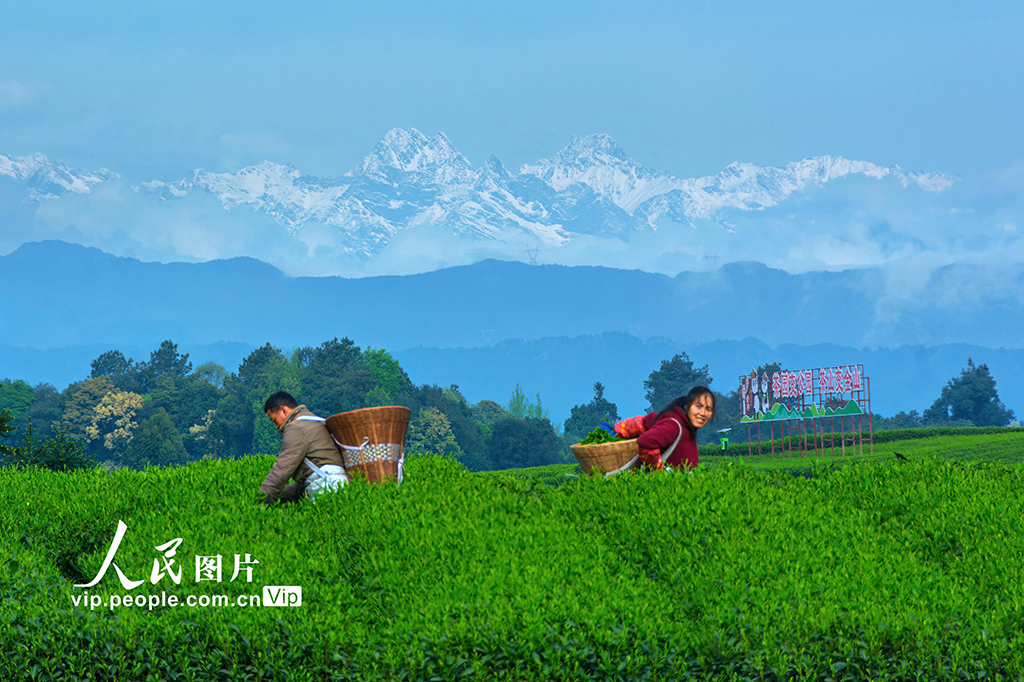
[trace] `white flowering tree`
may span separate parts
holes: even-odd
[[[112,454],[120,456],[128,446],[138,425],[133,419],[143,404],[142,397],[132,392],[122,391],[112,391],[107,393],[93,409],[91,424],[85,428],[86,437],[89,442],[102,438],[103,447]]]

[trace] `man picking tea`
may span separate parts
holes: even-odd
[[[265,402],[264,411],[284,437],[274,465],[260,488],[260,492],[267,496],[262,504],[269,505],[279,501],[298,501],[304,494],[312,501],[318,493],[327,490],[334,490],[348,482],[341,455],[323,418],[314,415],[303,405],[298,405],[296,400],[287,392],[282,391],[274,394]],[[293,479],[295,483],[285,486],[289,479]]]

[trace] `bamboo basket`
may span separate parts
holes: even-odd
[[[346,470],[351,475],[362,477],[372,483],[378,483],[388,478],[395,478],[400,483],[403,477],[404,443],[410,416],[410,409],[403,406],[385,406],[365,408],[333,415],[325,421],[337,443],[342,446],[342,454]]]
[[[639,459],[626,466],[638,456],[639,450],[635,439],[606,443],[600,443],[583,445],[579,444],[571,445],[570,448],[579,463],[586,473],[590,474],[593,468],[597,468],[606,475],[626,467],[625,471],[634,468],[639,465]]]

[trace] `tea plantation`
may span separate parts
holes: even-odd
[[[565,478],[565,470],[474,474],[439,456],[412,459],[403,485],[354,483],[311,504],[264,508],[255,492],[274,459],[269,456],[199,463],[176,469],[59,474],[38,470],[0,469],[0,680],[656,680],[701,679],[899,680],[1024,679],[1024,468],[1014,462],[1024,450],[1024,434],[975,436],[990,462],[941,457],[947,445],[960,457],[972,451],[953,440],[897,447],[904,461],[876,449],[880,460],[839,466],[803,459],[811,479],[724,457],[691,473],[625,474],[612,478]],[[268,587],[301,586],[300,607],[253,605]],[[127,527],[101,581],[86,589],[104,564],[120,520]],[[197,558],[221,556],[220,580],[197,570]]]

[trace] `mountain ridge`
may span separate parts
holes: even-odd
[[[691,225],[704,219],[732,231],[728,211],[757,211],[780,204],[793,195],[846,177],[895,178],[903,188],[915,187],[934,194],[948,190],[956,178],[942,173],[915,172],[836,156],[807,157],[778,168],[735,162],[715,175],[683,179],[646,167],[631,158],[611,136],[604,134],[575,137],[553,157],[526,164],[513,174],[494,156],[476,169],[441,131],[430,138],[414,128],[390,130],[358,166],[335,178],[306,175],[293,166],[266,161],[227,174],[197,169],[178,181],[148,180],[131,185],[136,193],[160,202],[176,202],[196,193],[214,198],[225,211],[247,210],[271,219],[309,248],[332,247],[349,256],[373,260],[400,234],[425,226],[439,227],[460,239],[513,244],[524,241],[557,248],[587,235],[623,239],[670,224]],[[87,194],[102,184],[121,177],[112,171],[77,171],[43,156],[15,157],[0,155],[0,174],[27,184],[30,201],[58,200],[62,193]]]
[[[0,260],[0,278],[33,295],[9,297],[0,342],[23,346],[56,346],[104,342],[147,344],[172,336],[189,343],[227,341],[297,345],[347,335],[357,341],[383,347],[480,346],[508,338],[526,339],[622,331],[644,339],[660,337],[695,343],[754,336],[770,344],[838,343],[860,347],[967,342],[990,347],[1016,347],[1024,336],[1024,319],[1009,313],[1020,308],[1015,290],[1002,288],[1002,281],[1024,279],[1024,263],[1002,273],[979,272],[979,266],[951,265],[939,270],[927,289],[894,299],[881,270],[870,268],[793,274],[753,262],[729,263],[710,273],[685,271],[675,276],[597,266],[535,265],[493,259],[412,275],[383,275],[365,278],[291,277],[271,265],[246,257],[198,263],[157,263],[110,255],[99,250],[58,242],[26,244]],[[965,281],[980,283],[968,290]]]

